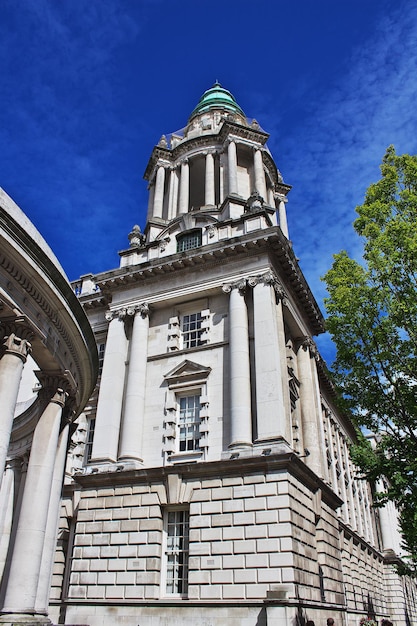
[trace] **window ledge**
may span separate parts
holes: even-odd
[[[179,463],[191,462],[195,462],[203,458],[203,450],[198,450],[200,451],[180,452],[169,455],[168,460],[174,464]]]

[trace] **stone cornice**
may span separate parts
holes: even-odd
[[[83,474],[77,474],[73,476],[74,481],[87,488],[110,485],[121,485],[164,482],[168,476],[173,474],[178,475],[184,480],[189,479],[202,479],[223,476],[248,475],[261,472],[275,472],[281,470],[286,471],[306,486],[314,493],[318,490],[321,490],[323,501],[335,510],[344,503],[325,482],[323,482],[293,451],[280,454],[275,454],[268,456],[263,455],[199,463],[184,463],[177,465],[138,469],[124,469],[123,462],[115,464],[113,471],[94,471],[94,466],[92,466],[93,471]]]
[[[0,273],[5,281],[9,281],[13,287],[14,298],[22,314],[28,315],[35,332],[32,344],[34,360],[42,367],[46,364],[51,367],[53,360],[60,367],[68,367],[71,360],[74,373],[82,389],[80,401],[85,404],[93,388],[98,369],[98,360],[94,335],[88,320],[62,269],[39,234],[20,217],[20,210],[5,193],[0,190]],[[57,351],[57,340],[62,344],[61,352]]]
[[[376,548],[366,541],[366,539],[360,535],[344,522],[341,520],[339,520],[339,525],[340,529],[344,534],[347,539],[351,539],[358,545],[366,546],[368,552],[372,554],[377,558],[385,561],[384,556]],[[397,562],[402,561],[399,558]]]
[[[316,361],[317,370],[320,383],[321,392],[327,402],[333,405],[341,422],[351,438],[355,442],[357,439],[357,433],[350,418],[338,406],[338,392],[332,380],[331,371],[330,373],[325,362],[320,355],[319,355]]]
[[[310,324],[310,331],[312,335],[321,334],[324,330],[324,319],[311,291],[299,267],[290,243],[282,233],[278,227],[271,227],[267,229],[258,231],[241,236],[219,241],[196,249],[145,262],[134,266],[119,268],[96,276],[95,281],[102,293],[97,294],[96,298],[100,299],[105,295],[109,301],[113,291],[132,286],[136,283],[164,276],[173,272],[177,272],[200,266],[215,266],[224,263],[227,259],[241,255],[256,254],[263,250],[271,255],[271,260],[274,264],[279,266],[279,274],[286,279],[284,286],[287,292],[292,295],[300,307],[306,314]],[[88,298],[91,303],[93,298]]]

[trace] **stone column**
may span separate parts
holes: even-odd
[[[31,349],[31,345],[27,339],[29,332],[26,328],[16,329],[20,334],[19,336],[12,331],[4,340],[4,346],[5,350],[0,361],[0,412],[1,416],[0,423],[0,482],[3,475],[9,444],[10,436],[23,368]]]
[[[228,145],[228,195],[238,195],[237,167],[237,152],[236,145],[234,141],[230,141]]]
[[[16,485],[16,475],[20,463],[20,459],[14,459],[7,461],[1,485],[0,494],[0,580],[2,578],[6,562],[12,528]]]
[[[178,178],[177,171],[175,167],[171,167],[170,170],[169,188],[168,211],[168,220],[173,220],[176,216],[177,205],[178,199]]]
[[[36,612],[40,614],[46,614],[48,610],[52,573],[54,562],[55,552],[58,530],[61,498],[63,481],[67,455],[67,450],[70,426],[70,422],[66,420],[60,433],[57,448],[53,476],[44,544],[43,548],[36,602]]]
[[[307,337],[301,341],[297,354],[298,371],[300,384],[300,403],[302,419],[303,438],[305,447],[309,453],[306,459],[307,465],[320,477],[324,477],[323,466],[323,445],[319,421],[320,417],[317,410],[315,382],[313,376],[313,372],[312,368],[314,364],[311,363],[315,351],[313,341]]]
[[[133,459],[143,462],[143,431],[145,400],[146,378],[148,347],[149,317],[149,308],[146,302],[126,312],[134,316],[130,347],[130,351],[125,399],[124,415],[122,424],[119,454],[119,459]]]
[[[226,186],[225,178],[225,174],[226,170],[225,161],[226,156],[223,150],[219,154],[219,202],[221,206],[225,198],[225,184]]]
[[[255,184],[255,188],[258,192],[266,203],[268,199],[267,197],[265,175],[263,166],[262,151],[258,148],[254,150],[254,164]]]
[[[179,203],[179,214],[188,213],[189,205],[189,166],[188,159],[185,159],[181,164],[180,186]]]
[[[45,377],[43,393],[50,394],[50,400],[39,420],[34,432],[22,501],[17,528],[10,570],[2,613],[12,616],[11,620],[19,621],[17,615],[34,616],[36,612],[36,600],[49,506],[62,411],[67,395],[62,388],[56,388],[61,381],[51,377]]]
[[[274,286],[276,280],[273,273],[269,272],[263,276],[249,279],[249,285],[253,286],[254,328],[254,341],[256,384],[256,408],[257,440],[262,441],[283,438],[289,441],[289,437],[284,398],[283,385],[287,385],[287,374],[283,375],[278,327],[283,326],[282,313],[282,308],[278,307],[281,319],[277,319],[277,307]]]
[[[109,326],[104,357],[97,409],[95,431],[92,452],[91,463],[98,462],[117,461],[121,413],[123,398],[125,375],[125,364],[127,356],[127,340],[125,332],[124,321],[126,313],[125,308],[118,311],[109,311],[105,317],[110,321]]]
[[[164,195],[165,175],[165,169],[163,165],[159,165],[157,170],[156,179],[154,198],[153,213],[153,217],[162,218],[163,208]]]
[[[215,205],[215,189],[214,166],[214,157],[213,153],[209,152],[206,155],[205,181],[205,205]]]
[[[149,192],[148,200],[147,217],[147,221],[148,221],[152,218],[153,214],[154,199],[155,193],[155,181],[151,181],[148,186],[148,194]]]
[[[243,280],[236,284],[223,286],[223,291],[230,293],[229,310],[229,344],[230,366],[230,403],[231,437],[229,448],[240,447],[252,447],[251,389],[250,376],[248,322],[247,310],[244,295],[247,281]]]
[[[289,237],[288,227],[287,220],[285,202],[281,199],[279,199],[279,225],[284,236],[288,239]]]

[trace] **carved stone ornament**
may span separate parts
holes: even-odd
[[[216,230],[214,225],[213,224],[209,224],[206,228],[209,238],[213,238],[215,236],[215,232]]]
[[[128,237],[130,245],[130,247],[142,247],[145,243],[145,236],[141,231],[140,226],[136,225],[134,225],[132,230],[129,234]]]
[[[39,391],[39,397],[45,401],[58,404],[62,407],[64,407],[68,398],[71,398],[71,404],[75,391],[75,381],[71,381],[63,372],[48,372],[40,371],[35,373],[42,386]]]
[[[122,322],[125,318],[127,313],[127,309],[123,307],[123,308],[118,309],[116,310],[106,311],[105,315],[105,319],[110,322],[111,321],[116,318],[120,319],[118,320]]]
[[[225,293],[229,293],[234,289],[238,289],[240,294],[243,295],[245,291],[247,286],[247,282],[246,278],[244,278],[232,283],[225,283],[222,287],[223,292]]]
[[[255,212],[262,209],[264,204],[264,199],[257,190],[254,190],[246,201],[244,209],[245,213],[251,212]]]
[[[271,270],[261,275],[251,276],[246,280],[248,285],[253,288],[257,285],[261,283],[272,286],[274,289],[277,299],[282,300],[283,305],[287,304],[286,293],[282,285],[275,275]]]
[[[160,252],[164,252],[168,243],[170,242],[170,237],[167,237],[163,239],[159,242],[159,248]]]
[[[299,342],[300,347],[305,351],[309,350],[311,356],[317,360],[318,358],[319,360],[319,355],[317,347],[315,343],[311,337],[307,336],[300,339]]]
[[[165,135],[162,135],[158,143],[158,146],[166,148],[168,144],[167,145],[167,140]]]
[[[12,354],[17,356],[23,360],[25,363],[27,358],[31,351],[31,343],[25,339],[23,339],[12,332],[10,335],[4,338],[4,346],[5,353]]]
[[[137,312],[138,313],[144,318],[149,315],[150,309],[148,304],[147,302],[136,305],[132,305],[126,308],[126,315],[130,316],[134,316]]]
[[[58,388],[53,396],[50,401],[54,403],[58,404],[62,407],[66,406],[65,405],[66,400],[68,396],[68,393],[63,390],[64,389]]]
[[[253,276],[249,277],[247,282],[248,282],[249,287],[254,288],[261,280],[259,276]]]

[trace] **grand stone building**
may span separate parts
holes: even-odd
[[[371,485],[359,479],[349,456],[349,443],[356,437],[351,423],[335,406],[334,391],[312,337],[324,331],[322,315],[299,267],[287,232],[286,207],[290,187],[285,183],[267,147],[268,136],[255,120],[249,121],[232,95],[217,83],[202,96],[183,130],[161,138],[152,153],[144,175],[149,185],[149,205],[145,229],[134,226],[128,237],[130,247],[120,252],[120,267],[95,275],[85,275],[73,285],[94,332],[99,358],[99,381],[81,413],[70,445],[48,612],[53,623],[138,626],[290,626],[312,620],[319,626],[332,616],[338,625],[358,626],[361,617],[392,618],[397,626],[417,623],[415,583],[397,575],[393,566],[402,555],[394,508],[373,509]]]

